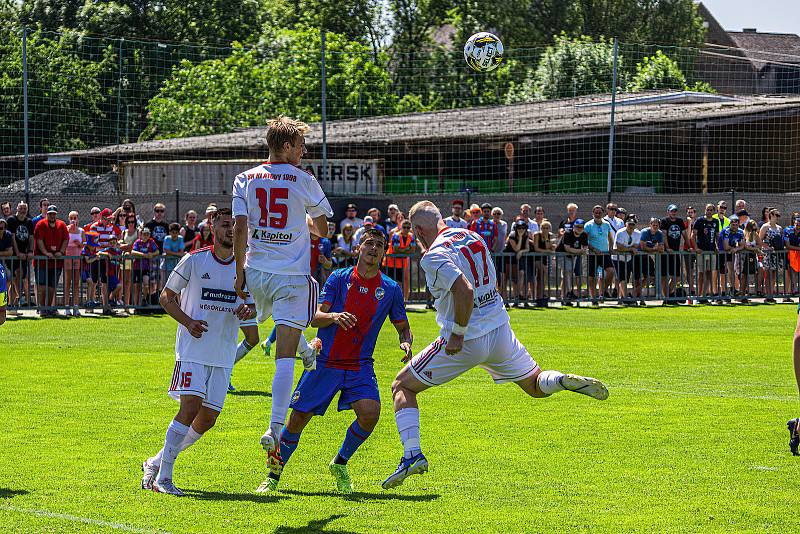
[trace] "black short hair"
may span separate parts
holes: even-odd
[[[180,223],[174,222],[169,225],[169,231],[171,232],[176,231],[180,231],[181,227]]]
[[[232,216],[232,208],[223,207],[212,213],[211,218],[212,223],[217,221],[222,215],[228,216]]]
[[[359,244],[364,242],[369,237],[377,238],[381,239],[384,243],[384,247],[388,246],[387,245],[387,241],[386,237],[383,232],[376,228],[372,228],[368,229],[364,229],[360,235]]]

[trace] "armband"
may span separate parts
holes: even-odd
[[[454,323],[452,329],[452,333],[456,335],[463,336],[464,336],[467,330],[467,326],[463,326],[456,323]]]

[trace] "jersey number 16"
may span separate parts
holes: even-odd
[[[255,193],[260,210],[259,226],[280,229],[286,228],[288,215],[288,206],[280,201],[287,200],[289,196],[287,188],[256,188]]]

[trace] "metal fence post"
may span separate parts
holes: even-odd
[[[618,40],[614,37],[613,50],[613,63],[612,86],[612,94],[609,137],[608,152],[607,183],[607,201],[611,202],[612,186],[613,162],[614,158],[615,130],[616,95],[617,91],[618,63]]]
[[[22,53],[23,71],[23,109],[24,131],[24,167],[25,195],[26,203],[30,205],[29,169],[29,124],[28,101],[28,81],[27,58],[27,28],[23,27]]]
[[[327,182],[327,138],[326,93],[326,32],[323,28],[321,31],[321,115],[322,137],[322,162],[321,177],[323,184]]]
[[[120,130],[121,108],[122,76],[122,65],[123,61],[122,57],[123,51],[123,44],[124,38],[120,38],[119,42],[118,75],[118,90],[116,108],[116,144],[120,145]],[[119,162],[119,155],[118,157],[118,164]]]
[[[180,222],[181,218],[180,217],[180,193],[179,189],[175,189],[175,221]]]

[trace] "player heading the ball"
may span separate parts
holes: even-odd
[[[236,262],[236,293],[243,298],[248,289],[256,304],[259,323],[272,316],[277,327],[276,352],[276,369],[272,384],[272,406],[269,426],[260,442],[269,455],[276,454],[280,433],[286,419],[294,378],[294,357],[301,339],[302,331],[310,325],[315,313],[318,287],[310,272],[310,232],[321,237],[327,235],[327,218],[333,215],[331,207],[316,179],[298,166],[306,152],[304,136],[310,128],[303,122],[285,117],[279,117],[268,122],[267,141],[269,152],[268,161],[236,176],[232,190],[233,214],[235,218],[234,251]],[[314,369],[314,359],[304,362],[305,369]],[[306,222],[309,215],[312,223]]]
[[[382,484],[384,489],[400,486],[409,475],[425,473],[428,469],[428,462],[420,448],[420,421],[417,395],[429,388],[445,384],[474,367],[479,366],[487,370],[496,383],[514,382],[531,397],[545,397],[563,390],[574,391],[603,401],[609,395],[606,387],[596,379],[553,371],[542,371],[512,331],[502,298],[498,292],[495,267],[483,238],[473,231],[447,227],[435,205],[427,200],[413,205],[409,213],[414,234],[426,250],[419,264],[425,273],[427,285],[435,300],[436,320],[441,329],[439,337],[414,357],[400,372],[392,385],[396,423],[404,449],[404,455],[397,468]]]

